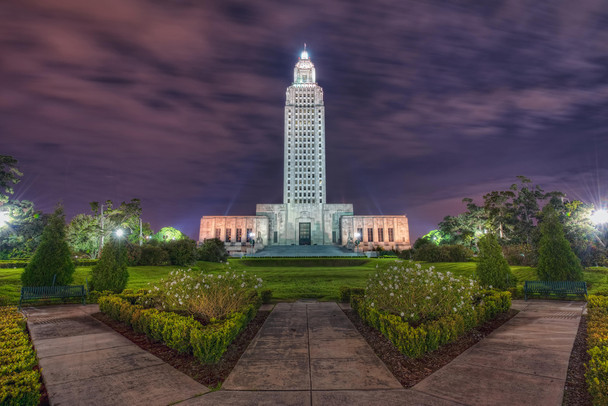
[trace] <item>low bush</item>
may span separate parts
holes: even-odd
[[[267,304],[271,302],[272,298],[272,290],[268,289],[263,289],[265,290],[261,290],[259,294],[261,299],[262,303]]]
[[[165,249],[168,253],[171,264],[177,266],[187,266],[193,264],[197,259],[197,253],[196,242],[188,238],[169,241],[165,243]]]
[[[591,358],[587,365],[586,378],[589,392],[592,396],[594,405],[608,405],[608,296],[602,296],[590,295],[588,298],[587,342],[588,352]]]
[[[262,286],[262,279],[249,275],[246,271],[238,272],[229,270],[224,273],[215,275],[201,273],[190,270],[175,270],[170,273],[168,277],[157,282],[149,291],[148,306],[154,306],[160,309],[166,310],[185,311],[198,317],[207,322],[217,319],[224,318],[231,313],[241,309],[251,302],[253,297],[257,296],[256,291]]]
[[[255,315],[259,306],[259,300],[246,306],[238,312],[231,313],[224,319],[214,321],[204,326],[191,316],[185,316],[170,312],[160,311],[156,309],[147,309],[140,305],[134,305],[116,295],[101,297],[99,301],[101,311],[112,318],[130,325],[135,331],[143,333],[152,339],[159,341],[181,353],[191,353],[203,363],[217,363],[220,359],[230,344],[247,325]]]
[[[353,288],[345,286],[341,286],[339,289],[339,294],[340,302],[345,303],[349,303],[352,295],[359,295],[361,296],[365,294],[365,289],[363,288]]]
[[[167,251],[159,246],[149,244],[142,247],[140,256],[139,265],[146,266],[159,266],[168,265],[170,261]]]
[[[537,265],[538,257],[536,251],[531,245],[527,244],[520,244],[516,245],[509,245],[502,247],[503,254],[507,261],[509,265],[514,266],[529,266],[533,267]]]
[[[461,245],[444,245],[438,246],[433,243],[421,245],[419,248],[414,250],[413,255],[413,259],[417,261],[434,262],[468,262],[472,256],[473,258],[473,252],[468,248]]]
[[[433,267],[423,268],[420,264],[408,263],[396,263],[385,269],[379,269],[369,278],[365,291],[365,297],[370,307],[391,313],[410,323],[419,323],[431,321],[451,314],[466,311],[471,308],[480,292],[480,287],[475,280],[457,277],[449,272],[445,273],[435,271]]]
[[[37,365],[36,354],[32,347],[25,329],[25,320],[15,307],[0,307],[0,405],[38,405],[40,400],[40,373],[32,368]]]
[[[203,261],[214,262],[224,262],[228,259],[228,254],[225,248],[225,244],[220,239],[214,238],[205,240],[203,244],[198,248],[198,256],[199,260]]]
[[[352,295],[350,304],[362,320],[382,333],[401,352],[408,357],[417,358],[440,347],[440,346],[453,341],[470,329],[509,310],[511,303],[511,297],[509,292],[484,291],[479,303],[468,312],[460,312],[447,315],[435,320],[419,324],[415,327],[399,316],[370,306],[363,296]]]

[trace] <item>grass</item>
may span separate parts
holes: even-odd
[[[376,265],[385,266],[392,263],[393,259],[372,259],[363,264],[340,266],[311,266],[314,262],[297,266],[288,266],[279,260],[273,267],[262,261],[259,265],[250,262],[245,264],[238,259],[229,260],[231,269],[243,270],[256,275],[264,280],[264,289],[271,289],[273,293],[273,301],[291,301],[303,298],[312,298],[324,301],[337,300],[340,286],[363,288],[370,274],[375,271]],[[167,276],[169,272],[180,267],[168,266],[143,266],[129,268],[130,275],[127,288],[138,289]],[[0,298],[5,297],[9,303],[18,303],[21,285],[20,276],[24,268],[0,269]],[[604,267],[586,268],[583,274],[590,294],[600,291],[608,291],[608,268]],[[476,262],[464,263],[433,263],[424,265],[433,265],[439,271],[449,271],[460,276],[474,277]],[[512,270],[517,277],[521,286],[525,280],[537,280],[534,268],[513,265]],[[227,270],[226,265],[216,263],[200,262],[193,268],[216,274]],[[90,275],[91,267],[77,267],[74,277],[74,284],[84,284],[86,278]]]

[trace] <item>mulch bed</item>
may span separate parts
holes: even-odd
[[[589,363],[590,357],[586,350],[587,328],[587,320],[584,315],[581,320],[573,348],[570,358],[569,365],[565,387],[563,405],[570,406],[583,406],[592,405],[592,400],[587,388],[585,380],[585,364]]]
[[[382,361],[405,388],[410,388],[450,362],[459,355],[517,314],[516,310],[512,309],[502,314],[480,326],[473,329],[454,342],[445,345],[436,350],[417,359],[409,358],[397,350],[390,341],[379,332],[366,324],[361,320],[354,310],[344,310],[344,312]]]
[[[219,363],[212,365],[203,364],[190,354],[181,354],[163,344],[149,339],[146,335],[133,331],[131,327],[121,322],[116,321],[101,313],[92,314],[92,316],[104,323],[143,349],[151,353],[170,365],[202,384],[211,388],[216,387],[224,381],[235,366],[237,362],[259,330],[270,313],[269,311],[258,311],[256,317],[250,321],[245,329],[230,345]]]

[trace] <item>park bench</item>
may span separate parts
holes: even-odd
[[[86,304],[86,299],[87,291],[84,285],[73,285],[69,286],[46,286],[26,287],[22,287],[19,305],[20,309],[23,301],[31,301],[40,299],[61,298],[82,297],[82,305]]]
[[[587,289],[586,282],[582,281],[525,281],[524,290],[525,300],[527,300],[529,295],[537,294],[543,296],[548,296],[555,295],[561,298],[565,298],[569,295],[582,296],[587,296]]]

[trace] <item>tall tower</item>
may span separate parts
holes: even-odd
[[[315,68],[304,45],[304,49],[294,69],[294,79],[292,85],[288,87],[286,92],[284,150],[284,204],[320,204],[326,202],[325,145],[325,117],[323,97],[323,90],[316,82]]]

